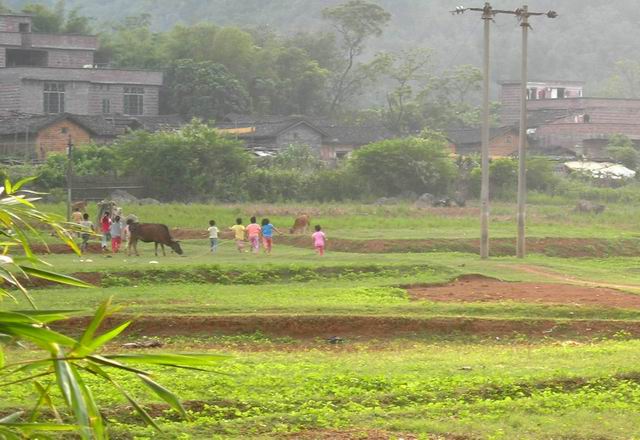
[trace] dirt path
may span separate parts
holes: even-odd
[[[609,283],[605,282],[584,280],[579,278],[561,274],[556,271],[538,266],[522,265],[523,264],[515,266],[500,266],[503,267],[515,268],[518,270],[532,274],[539,275],[569,284],[573,284],[596,287],[604,287],[612,289],[624,290],[638,292],[640,293],[640,285],[629,284]]]
[[[626,293],[594,283],[589,283],[584,285],[570,284],[505,282],[500,280],[476,276],[463,276],[451,283],[443,285],[432,285],[412,286],[407,289],[412,299],[448,302],[491,302],[512,301],[528,303],[558,304],[565,305],[616,308],[640,309],[640,295]]]

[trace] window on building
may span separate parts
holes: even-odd
[[[67,134],[68,132],[68,128],[66,127],[62,127],[61,129],[61,133],[63,134]]]
[[[64,97],[65,91],[65,84],[60,82],[45,82],[44,87],[44,112],[50,114],[63,113],[65,110],[65,101]]]
[[[30,32],[30,25],[27,21],[27,23],[23,22],[24,23],[19,23],[19,32],[22,33],[26,33]]]
[[[143,105],[144,87],[124,87],[124,114],[129,115],[143,115]]]
[[[48,55],[46,51],[33,50],[27,49],[6,49],[6,67],[45,67],[48,63]]]
[[[110,109],[110,100],[108,99],[103,99],[102,102],[102,113],[104,114],[108,114],[111,112]]]

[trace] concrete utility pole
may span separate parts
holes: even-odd
[[[71,136],[69,136],[68,144],[67,149],[68,156],[67,169],[67,221],[70,222],[72,214],[72,203],[73,167],[72,157],[73,149],[73,144]]]
[[[539,13],[529,12],[527,4],[513,12],[520,21],[520,25],[522,29],[522,49],[521,72],[521,102],[519,130],[519,141],[518,156],[519,160],[518,175],[517,222],[517,258],[524,258],[526,254],[526,233],[525,229],[526,219],[526,201],[527,193],[526,170],[527,138],[527,99],[528,95],[527,90],[528,75],[527,70],[528,64],[528,32],[530,25],[528,20],[530,16],[545,15],[550,18],[557,18],[557,13],[553,11],[549,11],[545,13]]]
[[[524,255],[524,237],[526,190],[526,96],[527,45],[528,17],[534,15],[546,15],[550,18],[554,18],[558,15],[552,11],[545,13],[530,13],[527,6],[514,11],[493,9],[489,2],[486,2],[483,8],[466,8],[460,5],[450,13],[455,14],[462,14],[466,11],[482,12],[482,18],[484,22],[484,49],[483,72],[483,111],[481,137],[482,142],[481,155],[481,243],[480,254],[482,259],[487,259],[489,255],[489,234],[488,230],[489,218],[489,152],[490,130],[489,96],[490,78],[490,21],[498,14],[517,15],[522,22],[523,36],[522,84],[521,89],[522,93],[520,131],[519,157],[518,202],[518,256]],[[522,239],[522,247],[519,246]]]

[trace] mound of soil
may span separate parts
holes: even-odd
[[[407,289],[412,299],[446,302],[493,302],[512,301],[528,303],[554,304],[595,307],[640,309],[640,295],[631,294],[608,288],[583,286],[566,284],[538,283],[514,283],[478,276],[467,276],[445,285],[434,285],[412,286]]]
[[[293,434],[285,438],[295,440],[386,440],[395,439],[416,440],[418,437],[414,435],[407,434],[393,433],[377,430],[363,430],[352,429],[348,430],[327,430],[309,431]]]

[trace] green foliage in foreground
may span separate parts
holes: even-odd
[[[311,342],[307,349],[280,352],[256,342],[245,350],[231,352],[237,360],[226,371],[229,375],[213,375],[196,372],[170,372],[161,368],[153,369],[157,376],[186,398],[185,406],[190,420],[179,420],[169,406],[154,407],[163,414],[158,421],[164,433],[158,434],[126,417],[125,401],[106,386],[91,380],[101,405],[108,406],[114,419],[121,420],[111,425],[114,436],[124,435],[163,439],[238,438],[279,438],[286,434],[319,429],[377,429],[416,434],[426,438],[430,435],[456,435],[490,439],[538,439],[561,438],[607,439],[634,438],[640,434],[636,421],[640,395],[638,366],[640,349],[638,341],[608,341],[583,345],[561,345],[497,344],[487,341],[477,344],[425,342],[418,340],[399,340],[382,346],[376,341],[360,343],[347,340],[342,346],[329,346],[323,341]],[[3,407],[19,407],[25,388],[15,387],[3,400]],[[146,405],[150,396],[141,383],[128,382],[130,393]],[[190,347],[187,340],[179,345]]]
[[[0,300],[11,299],[17,303],[14,293],[21,293],[32,309],[0,312],[0,389],[4,390],[18,384],[27,384],[35,388],[36,396],[29,408],[22,408],[0,418],[0,440],[11,440],[43,437],[43,432],[74,432],[83,439],[109,439],[103,418],[91,387],[86,385],[87,377],[93,375],[108,383],[126,398],[147,424],[159,429],[151,417],[113,376],[113,370],[136,375],[148,388],[183,416],[188,416],[181,403],[174,394],[151,378],[151,373],[141,369],[137,365],[163,365],[176,368],[201,369],[221,360],[221,356],[201,355],[112,355],[99,353],[105,345],[123,332],[131,322],[126,322],[101,334],[96,334],[104,321],[119,309],[111,307],[110,299],[103,302],[79,338],[75,339],[50,329],[49,323],[66,321],[78,311],[56,309],[40,310],[24,286],[24,280],[41,279],[69,285],[87,287],[83,282],[40,268],[45,263],[33,254],[27,232],[39,237],[36,227],[49,229],[76,252],[80,253],[69,231],[54,217],[41,212],[33,205],[37,198],[27,196],[31,193],[19,190],[32,179],[25,179],[13,184],[8,179],[0,189],[0,230],[2,253],[0,257]],[[5,356],[5,345],[26,343],[34,344],[39,351],[36,359],[16,361]],[[14,257],[17,247],[23,254]]]

